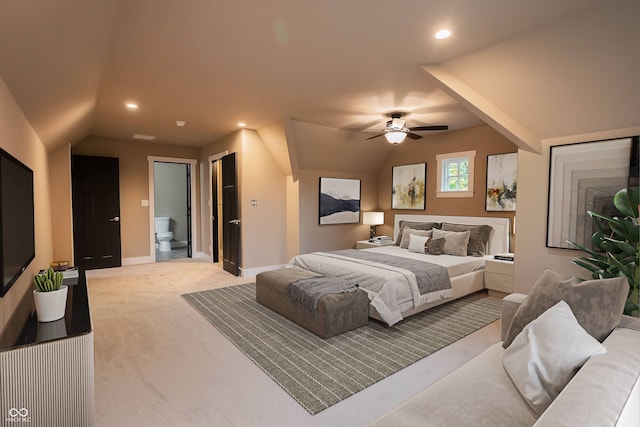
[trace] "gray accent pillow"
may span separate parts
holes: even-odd
[[[430,238],[427,242],[425,246],[425,252],[430,255],[441,255],[444,249],[445,239],[443,238]]]
[[[472,256],[482,256],[487,255],[490,236],[493,228],[488,225],[471,225],[447,223],[442,223],[440,229],[447,231],[452,231],[456,232],[469,231],[471,232],[467,249],[467,255]]]
[[[403,231],[402,239],[401,240],[399,246],[404,249],[408,249],[410,241],[410,235],[414,234],[423,237],[431,237],[432,235],[431,230],[426,231],[422,230],[418,230],[406,227],[405,227]]]
[[[444,231],[437,229],[432,229],[433,238],[444,238],[445,241],[442,253],[459,256],[467,256],[467,247],[470,235],[470,231],[458,232]]]
[[[625,277],[582,281],[575,277],[565,276],[551,270],[546,269],[516,312],[502,347],[507,348],[524,327],[548,309],[563,299],[568,304],[582,327],[601,343],[620,322],[629,291],[629,285]]]
[[[435,228],[439,228],[440,223],[430,222],[416,222],[401,220],[399,223],[399,232],[397,236],[396,235],[395,245],[399,247],[403,236],[403,228],[408,227],[417,230],[429,230]]]

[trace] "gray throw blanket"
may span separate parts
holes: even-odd
[[[386,254],[352,249],[332,251],[328,253],[369,261],[392,266],[404,269],[410,271],[415,275],[419,290],[421,295],[440,290],[451,288],[450,278],[447,269],[442,266],[424,261],[420,261]]]
[[[311,276],[313,277],[302,278],[289,283],[287,291],[290,298],[296,304],[308,315],[315,320],[318,302],[321,297],[328,294],[356,292],[358,289],[358,284],[351,284],[346,280],[340,277],[324,276]]]

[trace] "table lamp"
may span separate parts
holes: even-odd
[[[363,224],[370,225],[370,239],[371,241],[375,238],[376,234],[376,225],[384,225],[384,212],[363,212]]]

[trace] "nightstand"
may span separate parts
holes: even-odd
[[[509,294],[513,292],[513,280],[514,262],[505,260],[487,259],[485,263],[485,286],[489,291],[489,295],[504,296],[504,294]]]
[[[370,240],[360,240],[362,241],[357,241],[356,244],[355,248],[358,249],[363,249],[380,247],[385,246],[393,245],[393,241],[385,241],[381,243],[373,242],[368,241]]]

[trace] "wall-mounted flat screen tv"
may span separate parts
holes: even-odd
[[[34,200],[33,171],[5,151],[0,149],[0,264],[0,272],[2,279],[0,290],[0,297],[5,295],[10,288],[35,257]]]

